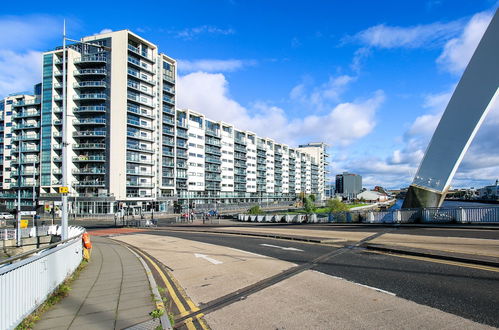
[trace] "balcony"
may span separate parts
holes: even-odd
[[[135,58],[132,56],[128,56],[128,63],[129,63],[138,68],[142,70],[144,70],[152,74],[155,74],[156,72],[153,65],[148,64],[139,60],[140,59]]]
[[[15,102],[11,105],[14,107],[18,107],[34,105],[39,105],[41,102],[42,101],[38,98],[33,99],[35,100],[25,100],[17,102]]]
[[[98,138],[102,137],[106,137],[106,131],[80,131],[76,132],[73,132],[73,137],[98,137]]]
[[[27,135],[23,135],[12,137],[12,141],[21,141],[34,140],[38,140],[40,139],[40,135],[38,134],[25,134]]]
[[[152,125],[146,124],[144,124],[139,121],[134,120],[130,119],[127,119],[127,124],[131,126],[134,126],[140,128],[149,130],[153,130],[154,128],[153,129]]]
[[[20,163],[23,164],[28,164],[37,163],[39,162],[39,158],[37,157],[21,157],[21,159]],[[12,159],[11,162],[11,164],[19,164],[18,159]]]
[[[175,145],[174,141],[172,140],[174,139],[171,139],[163,137],[163,142],[162,144],[167,146],[171,146],[174,147]]]
[[[129,73],[127,74],[146,83],[151,85],[155,85],[156,81],[150,78],[146,75],[141,75],[140,72],[129,68],[127,72]]]
[[[175,79],[172,77],[168,75],[163,74],[163,80],[168,82],[172,84],[175,84]]]
[[[177,136],[183,138],[187,139],[188,138],[188,134],[186,132],[178,130],[177,132]]]
[[[31,129],[40,128],[40,124],[38,123],[33,123],[29,124],[20,124],[13,126],[12,125],[13,130],[27,129]]]
[[[73,84],[73,87],[76,88],[106,88],[107,86],[106,82],[104,81],[83,81],[81,82],[77,82]]]
[[[205,171],[210,172],[220,172],[221,170],[220,166],[207,164],[205,166]]]
[[[166,117],[164,117],[162,122],[164,123],[162,124],[166,124],[174,126],[175,125],[174,121]]]
[[[99,55],[87,55],[89,56],[84,56],[79,58],[75,58],[74,61],[75,64],[86,63],[106,63],[107,61],[107,57]]]
[[[106,173],[106,169],[102,167],[90,167],[92,168],[87,168],[73,169],[72,172],[73,174],[80,175],[102,175]]]
[[[186,121],[177,121],[177,126],[183,128],[187,129],[188,127],[188,125]]]
[[[154,116],[147,111],[138,107],[130,106],[131,105],[127,106],[127,111],[141,116],[146,117],[150,119],[154,119]]]
[[[205,162],[217,164],[221,164],[221,160],[218,158],[213,157],[209,156],[206,156],[205,160],[207,161]]]
[[[87,156],[81,155],[83,156],[77,156],[72,158],[73,162],[104,162],[106,161],[106,157],[105,156],[97,155],[93,155]]]
[[[205,180],[210,181],[221,181],[221,179],[220,175],[206,174],[205,176]]]
[[[173,136],[175,135],[174,130],[169,128],[163,128],[162,132],[164,133],[162,134],[165,134]]]
[[[238,145],[234,145],[234,150],[238,152],[246,153],[246,148]]]
[[[127,162],[137,163],[141,164],[152,165],[154,164],[153,160],[143,159],[142,159],[139,157],[134,157],[128,156],[126,159]]]
[[[140,104],[138,105],[143,105],[149,107],[154,107],[154,105],[145,101],[141,100],[140,96],[138,94],[134,94],[129,92],[127,95],[127,99],[131,101]]]
[[[128,50],[138,55],[142,58],[146,59],[151,62],[154,62],[153,58],[146,52],[141,52],[140,49],[129,44],[128,46]]]
[[[216,148],[214,148],[207,146],[205,150],[206,155],[207,154],[211,154],[215,155],[220,156],[221,154],[220,150]]]
[[[172,95],[176,94],[175,93],[175,92],[174,88],[166,86],[163,86],[163,91]]]
[[[151,136],[141,136],[139,132],[135,132],[127,131],[127,137],[133,138],[134,139],[145,140],[143,141],[153,142],[153,137]]]
[[[187,159],[188,157],[187,153],[183,151],[177,150],[177,153],[176,154],[178,158],[183,158]]]
[[[20,149],[20,152],[36,152],[40,151],[40,150],[39,146],[25,146]],[[11,150],[14,153],[18,153],[19,151],[19,149],[15,148]]]
[[[105,113],[107,109],[107,107],[103,106],[79,106],[81,107],[77,107],[73,108],[73,112],[76,113]]]
[[[141,171],[137,168],[138,169],[128,169],[126,170],[126,174],[140,176],[154,176],[153,172]]]
[[[78,181],[74,182],[74,186],[77,187],[103,187],[105,186],[105,182],[101,180],[91,180],[89,181]]]
[[[146,188],[152,188],[155,186],[151,183],[147,183],[131,182],[127,182],[126,185],[128,187]]]
[[[175,104],[174,100],[173,99],[166,96],[163,96],[163,102],[165,102],[166,103],[174,106]]]
[[[20,112],[13,115],[12,117],[15,118],[22,118],[33,117],[37,117],[41,115],[40,111],[23,111],[25,112]]]
[[[208,139],[208,137],[205,141],[206,144],[217,146],[221,146],[221,142],[219,140],[213,139]]]
[[[82,125],[105,125],[106,123],[106,119],[100,118],[94,118],[90,119],[77,119],[73,120],[73,125],[77,126]]]
[[[218,130],[206,129],[205,132],[206,135],[210,136],[219,137],[220,135]]]
[[[20,174],[22,175],[20,176],[28,176],[32,177],[33,175],[37,175],[40,173],[36,170],[22,170]],[[12,172],[11,173],[11,177],[15,177],[19,176],[19,175],[18,171],[14,171]]]
[[[175,163],[173,162],[167,162],[163,161],[162,164],[163,167],[175,167]]]
[[[72,73],[76,76],[89,75],[96,75],[103,76],[107,75],[107,70],[105,69],[79,69],[81,70],[76,70]]]
[[[127,144],[127,149],[130,150],[145,152],[150,153],[154,153],[154,151],[150,148],[145,147],[135,144]]]
[[[82,93],[84,94],[75,95],[74,94],[73,99],[77,101],[86,100],[105,100],[107,99],[107,95],[103,93]]]

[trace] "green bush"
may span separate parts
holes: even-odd
[[[348,211],[348,206],[336,199],[331,199],[327,201],[327,207],[331,213],[334,212]]]
[[[248,214],[255,215],[260,214],[264,213],[263,212],[260,207],[261,206],[256,205],[254,206],[253,206],[248,210]]]

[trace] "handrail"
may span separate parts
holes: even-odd
[[[84,230],[79,234],[70,238],[54,243],[52,243],[44,247],[33,250],[28,251],[9,258],[2,260],[0,260],[0,266],[4,264],[11,263],[16,260],[21,259],[22,259],[27,256],[46,250],[75,239],[81,236],[86,231]],[[82,228],[84,227],[79,227]]]

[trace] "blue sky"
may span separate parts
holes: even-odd
[[[462,1],[440,0],[416,1],[235,1],[165,1],[155,5],[123,1],[118,5],[104,2],[86,7],[80,2],[40,2],[4,3],[0,16],[0,95],[29,89],[32,84],[40,80],[40,52],[59,44],[62,20],[67,18],[69,35],[78,38],[105,30],[129,29],[159,45],[161,51],[179,61],[178,104],[205,113],[210,117],[234,123],[238,126],[292,145],[309,141],[325,141],[331,145],[331,173],[335,174],[345,170],[364,175],[365,186],[381,185],[391,188],[403,187],[411,182],[429,139],[464,68],[497,6],[497,2],[489,0]],[[499,125],[499,110],[493,108],[457,173],[453,187],[480,186],[491,183],[499,176],[499,140],[494,133]]]

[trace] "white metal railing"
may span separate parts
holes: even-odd
[[[75,271],[82,259],[82,249],[81,236],[85,230],[84,228],[70,226],[68,235],[70,239],[4,260],[0,262],[0,329],[13,329],[27,316],[31,313],[71,274]]]

